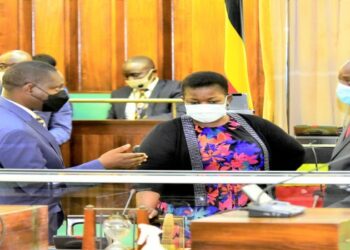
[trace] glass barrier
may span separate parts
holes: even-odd
[[[0,243],[0,248],[12,244],[23,244],[18,249],[31,249],[26,247],[31,241],[50,238],[50,249],[70,249],[78,249],[82,247],[83,235],[87,234],[85,223],[86,209],[90,208],[93,213],[93,242],[97,249],[137,249],[137,243],[140,233],[138,226],[142,221],[154,225],[163,231],[160,243],[172,249],[183,249],[191,247],[191,221],[196,221],[201,218],[223,213],[227,209],[248,212],[247,207],[254,201],[258,204],[270,204],[270,200],[266,200],[265,192],[276,199],[308,207],[322,207],[325,187],[334,183],[347,192],[350,182],[350,172],[317,172],[313,170],[306,172],[283,171],[241,172],[206,171],[145,171],[113,170],[109,171],[63,170],[58,171],[50,170],[4,170],[0,170],[0,216],[1,220]],[[159,190],[160,200],[154,208],[158,215],[149,220],[148,215],[150,211],[147,205],[136,203],[135,193]],[[20,232],[23,236],[19,242],[14,240],[18,236],[12,224],[19,223],[25,226],[27,222],[34,226]],[[250,184],[259,184],[260,188],[253,196],[242,189]],[[229,199],[220,200],[214,195],[219,192],[223,198],[226,193],[231,192]],[[204,198],[198,195],[196,188],[205,187]],[[48,206],[48,213],[39,216],[42,212],[40,204]],[[52,235],[43,233],[53,226]],[[17,205],[36,205],[29,207],[21,207]],[[59,218],[61,211],[65,212],[64,217]],[[9,217],[11,213],[16,213],[14,219]],[[3,205],[14,205],[10,209]],[[29,217],[28,210],[34,210]],[[201,201],[205,200],[204,205],[197,200]],[[23,212],[25,216],[19,216]]]

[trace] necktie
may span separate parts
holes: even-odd
[[[46,128],[47,127],[45,122],[43,118],[36,114],[35,118],[38,122],[40,124],[44,127]]]
[[[135,120],[145,118],[145,117],[144,113],[148,106],[147,103],[136,103],[135,116]],[[136,99],[147,99],[146,92],[149,89],[136,89],[134,93]]]

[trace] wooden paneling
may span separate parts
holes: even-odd
[[[89,91],[97,91],[110,90],[111,88],[112,77],[111,73],[112,49],[112,44],[111,33],[112,23],[116,21],[111,19],[113,10],[112,9],[112,1],[108,0],[90,0],[88,1],[78,0],[78,28],[80,32],[80,36],[78,42],[78,47],[80,48],[79,55],[80,59],[78,63],[80,63],[82,83],[81,89]]]
[[[192,71],[207,70],[215,71],[224,74],[224,37],[225,31],[224,20],[225,9],[223,4],[218,4],[216,0],[193,0],[192,3],[192,23],[191,27],[192,33]]]
[[[215,0],[195,0],[191,1],[181,0],[175,0],[174,10],[175,48],[175,75],[177,79],[182,79],[188,74],[194,71],[209,70],[224,73],[224,18],[225,10],[223,4]]]
[[[68,143],[63,146],[65,148],[70,148],[70,150],[64,150],[63,154],[67,164],[66,166],[75,166],[97,158],[105,152],[128,143],[132,145],[136,145],[140,144],[145,135],[157,124],[161,121],[153,121],[149,120],[139,121],[115,120],[100,120],[96,121],[90,120],[86,121],[73,121],[73,127],[74,127],[71,139]],[[68,152],[71,155],[67,157]]]
[[[34,54],[44,53],[52,55],[57,61],[57,69],[65,75],[64,64],[65,49],[64,12],[64,0],[33,0],[33,13],[35,14],[34,21],[34,26],[33,28],[35,32],[34,43]]]
[[[211,0],[58,0],[0,0],[0,53],[13,49],[22,49],[29,52],[52,54],[57,60],[59,69],[66,77],[68,89],[72,92],[108,92],[124,85],[121,67],[125,59],[131,56],[144,55],[151,57],[155,62],[160,77],[180,80],[193,71],[208,70],[224,73],[224,24],[225,10],[224,1]],[[262,79],[259,70],[260,51],[258,39],[257,8],[251,8],[246,17],[247,50],[250,66],[250,74],[255,105],[256,109],[262,102]],[[257,0],[247,0],[247,6],[256,4]]]
[[[159,70],[161,76],[162,65],[159,64],[158,51],[159,45],[159,32],[163,32],[160,28],[161,24],[159,21],[159,14],[160,6],[158,0],[145,0],[141,1],[137,0],[125,0],[125,11],[126,31],[125,44],[128,46],[125,48],[126,56],[127,57],[138,55],[144,55],[148,56],[154,60],[156,66]]]
[[[173,14],[174,8],[172,0],[166,0],[164,1],[160,0],[161,8],[161,15],[159,15],[159,21],[162,25],[162,31],[158,33],[159,43],[163,44],[159,48],[159,53],[158,57],[159,63],[159,69],[163,73],[159,75],[165,79],[172,79],[173,75],[172,65],[173,61],[173,55],[172,51],[173,41],[172,37],[173,33],[173,28],[172,24],[173,20]]]
[[[192,23],[192,4],[189,5],[190,1],[184,0],[174,0],[174,18],[173,22],[174,28],[174,63],[173,67],[175,68],[175,79],[180,80],[187,75],[193,71],[192,66],[192,29],[191,31]]]
[[[245,42],[248,65],[248,73],[250,85],[251,94],[253,98],[254,109],[256,114],[261,115],[262,113],[262,107],[264,92],[264,76],[262,62],[260,46],[259,27],[259,21],[258,17],[259,11],[259,0],[246,0],[243,5],[244,9],[244,32],[245,36],[244,38]]]
[[[0,48],[1,48],[0,52],[2,53],[5,51],[14,49],[18,47],[19,34],[18,25],[18,11],[19,7],[17,1],[11,1],[1,0],[0,3]]]
[[[32,53],[32,48],[33,50],[32,43],[32,11],[32,0],[18,0],[18,47],[16,47],[20,49],[29,52],[27,53]],[[6,1],[9,2],[13,2],[11,1]]]
[[[32,0],[15,0],[11,1],[5,0],[0,0],[0,53],[3,53],[9,50],[20,49],[32,54]]]
[[[81,79],[79,76],[78,53],[78,8],[78,0],[65,0],[64,5],[64,21],[65,35],[64,39],[65,51],[64,64],[67,88],[71,91],[78,91],[81,84]]]

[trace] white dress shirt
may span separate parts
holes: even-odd
[[[131,120],[135,120],[136,105],[138,105],[135,103],[128,103],[126,104],[125,113],[126,119]],[[157,76],[149,85],[147,89],[149,90],[145,92],[146,98],[149,98],[159,79]],[[135,96],[135,91],[132,91],[128,99],[136,99]]]

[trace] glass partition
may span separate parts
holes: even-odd
[[[78,237],[83,235],[84,229],[84,210],[88,205],[92,205],[95,212],[95,220],[96,228],[95,235],[98,249],[103,249],[117,241],[127,249],[136,249],[138,230],[136,224],[138,224],[138,209],[148,210],[144,207],[136,207],[135,193],[144,191],[155,190],[160,186],[167,185],[167,192],[161,193],[160,202],[157,207],[158,216],[150,220],[151,224],[163,229],[163,244],[167,245],[172,244],[179,248],[191,247],[190,221],[202,217],[224,212],[219,210],[207,210],[196,203],[197,195],[192,189],[202,185],[239,184],[236,188],[251,184],[257,184],[263,189],[257,193],[258,200],[263,200],[262,193],[266,191],[275,198],[288,201],[298,205],[305,205],[309,207],[322,207],[322,203],[315,202],[316,194],[322,199],[323,193],[326,185],[336,184],[346,190],[350,182],[350,172],[317,172],[313,171],[303,172],[273,171],[252,172],[194,171],[152,171],[122,170],[100,171],[64,170],[57,171],[51,170],[4,170],[0,170],[0,201],[2,205],[47,205],[49,209],[49,217],[46,223],[51,223],[50,216],[61,209],[64,213],[64,220],[54,238],[56,244],[66,244],[73,236]],[[245,210],[246,204],[241,204],[231,209]],[[118,231],[119,236],[113,240],[114,233]],[[173,218],[166,218],[166,214],[172,214]],[[171,231],[171,237],[167,236],[167,231]],[[177,191],[182,190],[182,195],[178,195]],[[167,226],[163,227],[164,222],[168,221]],[[300,204],[303,199],[309,201]]]

